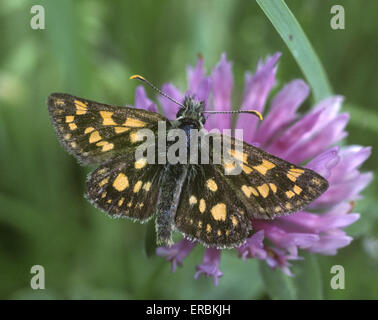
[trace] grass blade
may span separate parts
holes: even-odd
[[[291,11],[283,0],[276,0],[270,1],[256,0],[259,5],[269,19],[288,47],[298,64],[306,78],[312,89],[313,95],[316,102],[332,94],[332,90],[326,74],[319,59],[306,36],[303,30]]]

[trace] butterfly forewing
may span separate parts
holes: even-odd
[[[66,94],[54,93],[49,96],[48,101],[48,105],[49,111],[55,130],[60,141],[68,151],[74,155],[83,163],[100,163],[112,159],[121,154],[130,153],[134,153],[137,146],[143,142],[143,137],[137,134],[139,129],[150,129],[157,132],[158,120],[167,120],[159,114],[140,109],[126,107],[114,106],[103,104]]]
[[[158,165],[150,165],[143,160],[135,160],[133,153],[117,158],[100,166],[90,174],[87,184],[86,196],[93,204],[113,217],[125,217],[142,222],[147,221],[155,213],[159,188],[157,187],[161,172],[162,167]]]
[[[198,240],[206,246],[220,248],[233,247],[242,244],[245,240],[251,227],[250,220],[246,214],[246,210],[243,204],[238,198],[236,194],[224,179],[222,174],[215,170],[211,164],[197,166],[193,165],[189,167],[189,173],[181,194],[180,201],[175,220],[176,228],[190,238]]]
[[[230,170],[230,164],[215,165],[217,171],[224,174],[224,178],[232,187],[237,196],[245,205],[250,216],[256,218],[270,219],[276,217],[299,211],[304,208],[311,202],[319,196],[328,188],[328,181],[313,171],[290,163],[244,142],[242,152],[236,152],[234,147],[236,139],[232,139],[231,149],[224,151],[230,153],[238,160],[236,165],[241,167],[241,173],[237,175],[230,175],[226,173]]]

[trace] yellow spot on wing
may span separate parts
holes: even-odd
[[[202,198],[201,197],[199,204],[199,211],[202,213],[204,213],[206,209],[206,203],[204,199]]]
[[[300,169],[292,168],[288,171],[287,176],[291,181],[296,182],[296,179],[304,173],[304,170]]]
[[[67,123],[73,122],[74,120],[74,116],[66,116],[65,121]]]
[[[238,151],[233,149],[228,151],[231,156],[236,159],[244,163],[247,163],[247,159],[248,155],[246,153]]]
[[[242,165],[242,170],[247,174],[251,173],[253,171],[251,167],[250,169],[250,167],[246,165]]]
[[[130,127],[145,127],[146,123],[140,120],[131,118],[127,118],[124,124],[123,125],[123,126]]]
[[[147,160],[146,158],[142,158],[138,160],[134,163],[134,167],[137,169],[141,169],[147,165]]]
[[[257,187],[258,190],[262,196],[262,197],[266,198],[268,196],[269,192],[269,188],[267,184],[263,184],[263,185]]]
[[[144,205],[144,203],[140,203],[136,205],[139,207],[140,210]]]
[[[149,191],[152,184],[151,182],[147,182],[143,185],[143,189],[147,192]]]
[[[246,195],[249,199],[252,193],[254,196],[258,196],[259,194],[256,189],[250,186],[243,185],[241,188],[241,189],[245,195]]]
[[[133,190],[134,193],[138,193],[140,190],[142,186],[143,182],[140,180],[138,181],[137,182],[134,187]]]
[[[71,138],[71,134],[69,133],[68,133],[64,135],[64,139],[67,140]]]
[[[84,134],[87,134],[93,131],[95,129],[92,127],[88,127],[84,130]]]
[[[235,227],[236,226],[238,225],[238,221],[236,217],[234,216],[233,215],[231,221],[232,219],[232,223]]]
[[[78,100],[74,100],[74,101],[76,108],[76,114],[79,115],[85,114],[87,111],[87,105],[83,102]]]
[[[251,191],[248,186],[244,185],[241,187],[241,189],[245,195],[249,198],[251,195]]]
[[[276,165],[271,162],[264,159],[263,159],[261,164],[257,166],[252,167],[264,176],[267,172],[268,171],[276,166]]]
[[[291,168],[290,171],[298,173],[304,173],[305,171],[303,169],[295,168]]]
[[[223,203],[218,203],[217,205],[213,206],[211,210],[211,214],[215,220],[220,221],[225,221],[227,213],[226,209],[226,205]]]
[[[285,205],[286,209],[291,210],[293,207],[291,203],[287,202]]]
[[[289,199],[295,196],[295,193],[290,190],[288,191],[286,191],[286,195]]]
[[[218,187],[216,183],[213,179],[208,179],[206,183],[207,188],[210,190],[214,192],[217,191]]]
[[[64,100],[62,99],[56,99],[56,100],[55,104],[61,106],[65,104]]]
[[[109,178],[108,176],[107,178],[103,179],[99,184],[100,187],[104,186],[107,182],[108,184]]]
[[[69,123],[69,127],[71,131],[76,130],[77,129],[77,125],[74,123]]]
[[[226,172],[229,172],[234,170],[236,166],[235,163],[231,162],[224,162],[223,166]]]
[[[200,219],[198,222],[198,228],[202,228],[202,222]]]
[[[118,206],[122,206],[123,203],[125,199],[123,196],[119,201],[118,204]]]
[[[302,190],[299,186],[295,185],[294,184],[293,190],[298,196],[302,191]]]
[[[115,127],[114,129],[117,134],[125,132],[129,130],[130,130],[130,128],[122,127],[117,127],[119,126]]]
[[[128,179],[126,175],[122,173],[119,173],[113,182],[113,187],[118,191],[122,191],[126,189],[129,185],[129,183]]]
[[[103,174],[107,171],[109,170],[107,168],[103,168],[97,171],[97,173],[98,175],[102,175]]]
[[[130,140],[132,143],[136,143],[136,142],[144,140],[143,139],[143,137],[139,135],[138,136],[138,132],[134,132],[136,131],[130,133]]]
[[[189,199],[189,204],[192,205],[196,204],[197,203],[197,199],[193,194]]]
[[[271,189],[275,194],[277,190],[277,186],[275,184],[271,183],[269,183],[269,185]]]
[[[207,224],[206,228],[206,232],[209,233],[210,233],[212,229],[210,224]]]
[[[94,143],[101,140],[102,139],[98,131],[94,131],[94,133],[93,131],[89,137],[89,143]]]
[[[103,125],[117,125],[113,120],[112,118],[113,112],[107,111],[100,111],[100,114],[103,120]]]
[[[101,146],[102,148],[102,150],[100,151],[105,152],[111,150],[114,148],[114,144],[112,143],[110,143],[106,141],[101,141],[97,143],[96,142],[96,146]]]
[[[289,171],[289,174],[297,178],[298,177],[302,175],[302,173],[295,172]]]

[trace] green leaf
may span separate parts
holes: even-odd
[[[281,300],[292,300],[297,299],[297,294],[295,285],[293,279],[285,274],[279,269],[273,269],[268,266],[265,261],[260,261],[259,266],[260,264],[260,271],[266,291],[271,298],[276,300],[280,299]]]
[[[256,0],[259,5],[269,19],[288,47],[305,76],[313,91],[314,98],[316,102],[332,94],[332,89],[319,59],[306,36],[300,25],[291,11],[283,0],[266,1],[260,0]]]

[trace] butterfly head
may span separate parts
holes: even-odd
[[[176,114],[177,120],[181,120],[183,122],[194,122],[198,124],[201,128],[204,124],[206,119],[205,118],[203,114],[204,108],[204,101],[200,101],[191,96],[186,96],[183,105]]]

